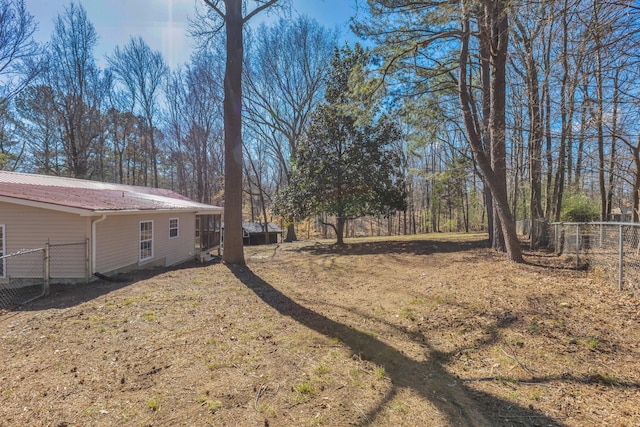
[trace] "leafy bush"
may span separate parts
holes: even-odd
[[[597,220],[599,215],[599,210],[596,204],[584,194],[578,193],[579,194],[572,195],[565,199],[561,213],[561,221],[570,222],[588,222]]]

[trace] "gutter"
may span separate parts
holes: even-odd
[[[92,221],[91,226],[91,243],[92,253],[91,276],[96,272],[96,268],[95,270],[97,256],[96,251],[97,244],[96,239],[96,224],[103,221],[107,218],[107,214],[102,214],[101,218]]]

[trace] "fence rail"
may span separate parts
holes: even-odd
[[[88,282],[90,278],[88,274],[89,270],[89,264],[88,241],[81,242],[60,244],[45,244],[42,248],[26,249],[0,257],[0,309],[5,309],[24,304],[48,294],[52,283]]]
[[[640,293],[640,224],[632,223],[592,222],[594,223],[550,223],[548,229],[548,245],[558,253],[573,256],[577,268],[588,267],[594,276],[616,284],[619,290],[627,290]]]

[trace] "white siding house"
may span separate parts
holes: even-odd
[[[75,263],[67,261],[70,278],[78,274],[72,269],[81,268],[84,272],[88,263],[88,276],[98,273],[107,275],[150,266],[171,266],[196,257],[199,252],[208,250],[217,243],[211,236],[196,230],[196,224],[209,223],[212,218],[219,218],[223,208],[195,202],[170,190],[105,183],[67,178],[0,171],[0,256],[27,249],[40,248],[49,243],[53,245],[82,242],[87,242],[87,255]],[[8,271],[4,264],[0,268],[0,279],[11,275],[15,277],[19,272]],[[201,244],[203,237],[209,237],[206,245]]]

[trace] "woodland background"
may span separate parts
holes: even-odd
[[[351,26],[373,58],[357,90],[368,92],[401,127],[404,138],[396,144],[408,196],[406,211],[347,222],[346,236],[478,230],[486,229],[491,212],[481,170],[472,154],[468,127],[461,112],[460,91],[464,85],[475,127],[487,152],[493,150],[486,135],[492,115],[486,98],[495,90],[494,62],[497,47],[505,49],[504,96],[504,152],[495,158],[502,162],[509,207],[514,219],[578,220],[591,219],[608,220],[614,208],[631,210],[633,221],[638,221],[638,192],[640,188],[639,65],[638,35],[640,7],[636,1],[578,0],[507,2],[484,1],[440,2],[393,2],[371,0],[359,3]],[[106,67],[99,67],[94,52],[98,36],[81,5],[70,3],[58,17],[53,35],[47,45],[39,45],[31,38],[36,24],[22,0],[0,0],[0,168],[128,184],[170,188],[200,202],[224,205],[224,128],[222,107],[225,55],[223,34],[216,32],[204,6],[195,9],[190,34],[198,44],[189,64],[170,70],[160,53],[152,51],[140,37],[108,54]],[[345,47],[344,36],[312,19],[279,9],[283,17],[256,27],[245,26],[243,122],[243,203],[245,220],[276,220],[270,210],[274,195],[287,184],[295,152],[309,125],[311,114],[323,101],[331,57],[336,48]],[[299,235],[330,232],[313,218],[299,224]],[[461,74],[461,46],[466,37],[469,52]],[[507,26],[496,31],[503,17]]]

